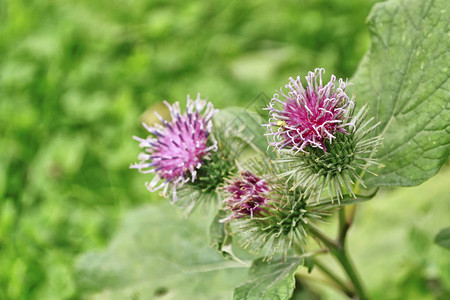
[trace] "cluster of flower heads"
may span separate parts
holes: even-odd
[[[290,78],[290,82],[285,86],[288,90],[287,94],[281,89],[273,97],[267,109],[271,117],[268,124],[264,125],[271,131],[267,134],[270,145],[279,150],[287,149],[295,153],[300,151],[305,152],[309,152],[305,148],[310,146],[322,149],[326,153],[325,141],[327,140],[331,143],[336,137],[335,132],[349,133],[346,127],[354,126],[354,124],[346,122],[350,111],[354,108],[354,102],[346,95],[345,90],[348,85],[347,81],[339,79],[339,85],[336,87],[336,78],[333,74],[330,80],[327,84],[323,85],[322,73],[326,70],[322,69],[316,69],[315,72],[309,72],[306,78],[307,83],[306,90],[303,86],[299,75],[296,79]]]
[[[132,137],[136,140],[140,142],[139,146],[145,150],[138,157],[140,162],[132,165],[130,168],[137,169],[142,173],[155,173],[153,180],[147,184],[147,188],[152,192],[163,188],[162,194],[166,196],[169,189],[172,189],[173,201],[177,201],[176,190],[190,180],[192,183],[196,178],[197,170],[211,157],[211,153],[217,149],[217,142],[210,143],[209,138],[212,124],[211,120],[213,116],[217,111],[210,102],[200,99],[199,94],[195,100],[187,98],[187,112],[182,115],[178,101],[172,105],[166,102],[171,114],[172,120],[168,121],[164,120],[159,114],[155,112],[162,124],[153,127],[143,124],[146,130],[153,135],[146,138]]]
[[[267,156],[256,160],[237,174],[238,165],[232,155],[232,148],[226,146],[226,140],[232,141],[231,135],[222,135],[218,144],[211,133],[213,116],[217,112],[211,104],[199,98],[193,100],[188,97],[186,113],[182,114],[178,103],[171,105],[165,102],[171,111],[172,121],[167,121],[157,115],[163,124],[152,127],[143,125],[153,135],[145,139],[134,137],[145,151],[139,155],[140,162],[131,166],[143,173],[155,173],[154,179],[146,185],[151,192],[163,188],[163,195],[167,196],[167,191],[171,188],[173,201],[177,200],[176,190],[183,186],[193,184],[195,193],[221,195],[223,200],[221,206],[228,215],[219,221],[230,225],[234,232],[242,236],[243,245],[259,251],[267,247],[269,259],[279,248],[285,253],[295,244],[300,247],[305,239],[307,224],[328,214],[330,210],[337,207],[332,204],[336,196],[338,202],[344,198],[344,194],[355,197],[354,189],[355,185],[364,183],[359,174],[367,171],[368,166],[377,163],[371,156],[381,142],[379,137],[370,135],[378,124],[371,124],[373,118],[365,120],[369,110],[365,105],[355,114],[355,105],[345,92],[348,82],[331,75],[330,81],[324,85],[322,76],[325,69],[317,69],[306,76],[306,87],[302,85],[300,76],[286,84],[287,94],[281,89],[274,96],[267,108],[270,116],[268,124],[262,124],[269,130],[267,134],[269,143],[279,153],[274,165]],[[323,190],[331,201],[321,202],[320,197]]]

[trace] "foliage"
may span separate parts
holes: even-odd
[[[140,125],[141,115],[150,106],[149,112],[159,108],[159,101],[166,99],[172,102],[200,92],[220,107],[232,104],[244,106],[263,90],[268,94],[267,84],[278,85],[288,73],[309,69],[318,64],[335,69],[339,73],[347,76],[351,74],[368,43],[367,32],[362,25],[371,4],[358,1],[307,1],[301,4],[286,0],[278,3],[270,1],[150,1],[113,1],[0,0],[0,144],[0,299],[74,299],[79,297],[72,275],[72,266],[75,256],[87,250],[104,246],[116,228],[118,218],[128,208],[154,199],[143,187],[146,178],[128,170],[129,163],[135,161],[138,153],[133,135],[142,136],[144,132]],[[142,118],[153,121],[147,112]]]
[[[450,249],[450,227],[446,227],[439,231],[435,238],[435,243],[446,249]]]
[[[77,254],[106,246],[116,229],[118,220],[129,208],[156,200],[144,188],[145,177],[128,170],[129,163],[135,161],[139,151],[130,136],[139,134],[141,120],[154,121],[147,112],[160,109],[159,102],[164,99],[172,101],[185,99],[186,93],[194,95],[199,91],[220,107],[235,105],[243,106],[256,97],[263,100],[291,74],[300,74],[317,66],[323,66],[342,77],[350,77],[368,44],[368,34],[362,24],[373,1],[337,0],[277,1],[215,1],[210,3],[190,1],[60,1],[54,0],[32,1],[17,0],[0,2],[0,144],[0,299],[79,299],[85,291],[99,291],[111,287],[111,282],[75,282],[72,267]],[[402,289],[414,292],[408,282],[412,278],[425,285],[436,278],[426,273],[426,261],[407,261],[403,264],[404,277],[396,279],[396,295],[402,295]],[[141,226],[153,225],[151,218],[161,209],[151,205],[133,213],[126,228],[119,232],[119,240],[132,238],[121,234],[137,225],[143,238],[156,232]],[[444,161],[445,145],[429,149],[422,145],[415,148],[414,157],[430,153],[430,168],[421,173],[415,172],[415,183],[430,178]],[[435,141],[445,143],[434,135],[443,133],[441,119],[449,121],[445,111],[426,128]],[[395,26],[417,26],[416,14],[434,12],[437,6],[431,6],[429,10],[414,10],[410,20]],[[443,90],[436,86],[417,91],[421,95],[438,92],[420,101],[435,101]],[[418,103],[408,103],[412,85],[405,79],[405,89],[401,94],[407,110]],[[418,45],[434,42],[423,30],[414,32]],[[119,277],[107,277],[119,284],[120,293],[129,294],[128,283]],[[361,249],[372,241],[370,232],[378,232],[370,227],[359,242]],[[409,56],[415,68],[427,52],[414,49],[419,58]],[[232,280],[243,280],[241,269],[232,269]],[[223,280],[221,291],[230,291],[235,282]],[[443,258],[431,265],[449,269],[448,261]],[[402,207],[395,208],[405,213],[404,219],[411,221],[416,217]],[[418,212],[434,211],[426,201]],[[103,266],[82,264],[90,254],[80,260],[79,268]],[[389,126],[385,131],[389,141],[395,140]],[[438,280],[440,285],[448,286],[448,276]],[[87,275],[106,276],[104,272],[95,270]],[[373,269],[370,274],[380,276],[386,271]],[[165,289],[153,289],[157,295],[167,294]],[[378,254],[388,256],[392,252],[379,249]],[[214,260],[221,261],[213,253],[203,250]],[[382,66],[389,65],[396,57],[390,57]],[[407,155],[404,163],[410,167],[411,157]],[[421,278],[411,267],[419,266]],[[426,79],[447,74],[428,74]],[[398,164],[403,163],[397,155],[392,157]],[[404,130],[417,130],[414,126],[404,126]],[[107,250],[114,254],[115,246],[111,244]],[[374,50],[374,59],[383,53]],[[437,112],[437,107],[430,107],[430,113]],[[228,273],[217,271],[217,278]],[[421,230],[411,235],[422,237]],[[436,66],[445,56],[436,58]],[[428,113],[421,122],[429,121]],[[358,74],[363,74],[364,62]],[[421,143],[426,140],[421,131]],[[137,259],[146,256],[141,252]],[[413,199],[414,204],[423,199]],[[164,206],[162,212],[170,209]],[[128,266],[124,263],[117,268]]]
[[[447,21],[443,14],[449,6],[447,1],[430,1],[400,0],[377,4],[369,16],[368,23],[372,38],[372,44],[368,53],[363,59],[353,79],[355,92],[362,106],[367,102],[371,106],[370,115],[382,124],[376,130],[384,137],[384,144],[375,156],[384,167],[371,167],[372,171],[378,174],[377,178],[367,173],[367,185],[372,186],[413,186],[421,183],[437,173],[441,166],[445,163],[450,152],[450,135],[448,134],[450,117],[449,96],[450,87],[448,62],[450,59]]]
[[[363,277],[373,299],[384,299],[391,300],[404,298],[413,300],[430,299],[447,299],[450,295],[450,257],[447,250],[436,245],[433,240],[436,234],[448,221],[450,206],[447,195],[450,191],[450,187],[447,183],[450,175],[450,170],[447,166],[436,176],[420,186],[382,192],[372,200],[362,204],[349,239],[349,248],[353,250],[355,262],[360,268]]]
[[[120,229],[107,248],[99,252],[92,252],[82,255],[78,263],[80,287],[94,299],[110,299],[115,293],[120,300],[127,295],[139,295],[139,299],[152,299],[154,292],[164,290],[168,298],[181,291],[192,292],[184,283],[186,263],[191,264],[191,259],[199,259],[198,252],[204,253],[204,260],[200,258],[200,265],[208,259],[217,260],[219,266],[223,266],[222,274],[232,273],[234,277],[229,277],[238,287],[235,292],[235,299],[273,299],[273,293],[278,293],[280,299],[288,299],[294,285],[292,274],[303,263],[301,258],[290,258],[286,261],[275,260],[270,263],[255,259],[247,278],[247,269],[227,269],[226,266],[239,266],[227,260],[221,261],[207,245],[206,232],[208,218],[199,217],[203,212],[197,212],[188,219],[182,216],[179,209],[162,202],[145,206],[128,213]],[[384,192],[362,206],[361,214],[357,216],[356,223],[349,241],[356,262],[360,265],[362,274],[367,280],[372,298],[393,300],[408,295],[407,299],[445,299],[450,292],[450,258],[447,250],[433,244],[433,235],[448,218],[449,202],[443,200],[450,191],[450,186],[446,184],[450,171],[447,167],[442,173],[419,187]],[[227,295],[225,289],[233,285],[225,282],[216,283],[216,270],[204,278],[204,284],[196,299],[209,299],[228,295],[231,300],[231,289]],[[340,294],[328,289],[320,289],[323,299],[344,299]],[[216,243],[222,239],[219,228],[211,233]],[[327,258],[326,262],[336,273],[341,270]],[[196,285],[198,273],[192,272],[192,284]],[[335,220],[331,219],[325,229],[333,229]],[[217,284],[217,294],[211,294],[213,284]],[[174,278],[163,280],[171,271]],[[161,257],[165,260],[151,264]],[[182,268],[173,269],[181,263]],[[396,269],[391,274],[385,271]],[[166,289],[157,289],[165,284]],[[246,260],[255,258],[247,255]],[[317,291],[317,283],[312,287]]]
[[[302,262],[302,259],[293,257],[287,260],[280,260],[268,263],[260,259],[254,261],[249,271],[249,280],[235,289],[234,295],[234,299],[261,299],[289,299],[292,295],[295,285],[295,280],[294,276],[297,269]]]
[[[101,252],[94,252],[83,256],[77,263],[79,287],[90,294],[92,299],[127,299],[134,298],[142,300],[166,297],[176,299],[230,299],[233,287],[243,281],[246,277],[247,269],[241,264],[231,261],[224,261],[219,253],[210,247],[207,238],[205,226],[212,218],[206,218],[204,212],[196,212],[188,219],[183,217],[180,210],[166,203],[159,203],[142,207],[129,213],[107,249]]]

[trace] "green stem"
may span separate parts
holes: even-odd
[[[337,242],[331,239],[322,232],[322,231],[312,224],[309,224],[308,228],[309,232],[324,244],[329,249],[331,254],[335,257],[340,264],[350,280],[355,290],[356,294],[360,300],[367,300],[368,298],[366,293],[351,261],[345,248],[345,235],[347,228],[342,236],[343,240]],[[345,214],[342,213],[341,219],[345,220]],[[340,228],[344,228],[344,226],[340,224]]]
[[[353,298],[355,293],[335,274],[318,260],[317,259],[313,259],[314,265],[317,267],[335,283],[339,289],[341,291],[348,296],[348,297]]]
[[[346,217],[346,211],[347,207],[343,207],[339,209],[339,218],[338,237],[338,244],[341,248],[344,245],[347,232],[351,225],[352,220],[348,220]]]
[[[333,249],[338,247],[337,243],[330,238],[318,228],[314,225],[311,223],[309,223],[308,226],[308,230],[311,234],[322,242],[328,249],[333,250]]]
[[[345,249],[343,247],[341,251],[336,252],[335,256],[342,266],[353,285],[357,294],[358,295],[360,300],[367,300],[368,298],[364,288],[354,267]]]

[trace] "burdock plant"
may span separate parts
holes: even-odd
[[[265,262],[270,261],[275,257],[284,261],[290,256],[307,257],[307,242],[310,237],[322,247],[317,253],[331,252],[343,266],[352,282],[356,293],[362,297],[365,293],[342,246],[346,231],[345,226],[341,228],[340,240],[336,243],[325,236],[316,226],[336,211],[345,219],[341,205],[348,204],[348,196],[356,197],[357,184],[365,185],[359,174],[376,161],[370,157],[380,143],[380,138],[370,135],[377,124],[372,125],[372,119],[366,120],[368,109],[365,105],[355,114],[355,101],[346,94],[347,82],[332,75],[330,81],[324,85],[322,77],[324,69],[317,69],[306,76],[307,88],[303,88],[300,77],[286,85],[288,92],[279,91],[273,98],[268,107],[270,118],[268,124],[263,124],[268,130],[269,145],[277,150],[276,160],[272,160],[268,154],[256,150],[251,138],[246,139],[235,126],[227,126],[212,119],[217,112],[209,102],[198,98],[194,100],[187,98],[186,112],[182,113],[178,103],[171,105],[166,102],[172,117],[171,122],[160,118],[162,124],[154,127],[144,125],[151,135],[145,139],[134,137],[145,151],[139,155],[140,162],[131,166],[143,173],[154,173],[154,178],[146,185],[151,192],[163,188],[162,195],[171,197],[173,202],[182,203],[191,208],[205,199],[219,199],[219,201],[207,201],[219,210],[221,217],[215,219],[223,240],[215,243],[220,251],[229,253],[231,258],[243,262],[228,249],[234,239],[245,249],[254,254],[262,254]],[[354,293],[342,284],[343,291],[349,295]],[[244,152],[245,145],[255,152]],[[316,262],[320,269],[327,269]],[[322,194],[326,197],[320,200]]]
[[[447,30],[448,18],[443,17],[448,9],[448,1],[389,0],[376,5],[368,20],[372,37],[371,48],[350,81],[331,75],[328,80],[320,68],[301,76],[295,76],[264,105],[269,116],[266,120],[246,109],[224,109],[219,112],[206,100],[188,98],[186,112],[176,103],[169,106],[173,118],[153,127],[144,125],[150,136],[146,138],[135,138],[143,149],[138,163],[131,166],[150,177],[149,190],[162,190],[164,195],[179,203],[187,197],[191,203],[213,198],[220,201],[207,201],[215,209],[209,233],[210,243],[222,256],[247,265],[252,261],[248,279],[235,289],[234,299],[291,299],[296,282],[304,289],[306,280],[325,283],[353,299],[369,299],[368,295],[349,256],[347,233],[354,223],[356,204],[372,198],[379,187],[412,186],[421,184],[437,173],[449,156],[448,113],[449,86]],[[103,278],[111,278],[100,292],[100,296],[111,289],[111,283],[122,282],[120,275],[126,274],[125,282],[131,282],[118,297],[179,297],[216,299],[214,288],[202,290],[198,297],[192,297],[204,283],[243,281],[237,263],[220,261],[221,257],[197,238],[198,226],[207,214],[202,214],[198,220],[177,220],[167,208],[154,205],[149,215],[145,214],[146,225],[154,226],[150,247],[138,252],[132,245],[143,246],[148,228],[139,228],[140,235],[124,235],[126,243],[117,243],[108,249],[107,255],[88,259],[89,266],[83,276],[91,274],[92,262],[98,263]],[[151,284],[142,277],[144,269],[164,271],[166,261],[169,266],[165,274],[170,282],[162,285],[158,273]],[[133,255],[143,253],[129,266],[121,267],[126,249]],[[448,230],[444,229],[438,236],[437,243],[448,248]],[[337,227],[337,235],[332,237],[321,227],[328,222]],[[115,251],[120,251],[117,258],[111,258],[113,267],[105,267],[104,261]],[[441,287],[429,291],[428,296],[446,295]],[[251,146],[245,149],[233,146],[237,139]],[[165,237],[172,225],[177,236],[171,239]],[[246,125],[242,139],[234,129]],[[302,263],[314,272],[310,275],[300,267]],[[427,241],[420,230],[421,245]],[[157,249],[159,243],[173,248]],[[136,284],[131,278],[144,279]],[[301,289],[294,299],[303,296]],[[373,249],[362,249],[372,254]]]

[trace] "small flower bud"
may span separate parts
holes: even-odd
[[[307,195],[298,188],[293,190],[287,185],[286,181],[275,175],[281,171],[275,168],[264,175],[253,170],[241,172],[240,176],[233,178],[224,189],[227,197],[224,201],[225,209],[231,211],[230,215],[220,222],[229,222],[233,233],[237,236],[242,246],[256,253],[263,251],[269,261],[275,253],[280,250],[285,257],[289,249],[295,245],[302,250],[306,235],[305,225],[313,219],[319,219],[325,215],[325,207],[315,207],[308,204]]]

